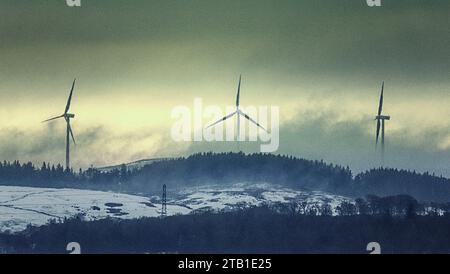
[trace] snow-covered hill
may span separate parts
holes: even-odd
[[[16,232],[25,229],[28,224],[37,226],[46,224],[49,220],[54,219],[60,220],[82,214],[88,221],[110,217],[128,219],[143,217],[155,217],[160,216],[161,205],[159,195],[148,197],[108,192],[73,189],[60,189],[0,186],[0,231],[7,231]],[[293,201],[299,202],[304,201],[311,205],[316,204],[329,203],[334,209],[340,202],[351,199],[321,192],[307,192],[278,187],[266,184],[254,185],[238,184],[230,187],[222,186],[207,186],[177,190],[168,190],[168,200],[167,211],[168,215],[187,214],[202,210],[231,210],[235,208],[261,205],[265,203],[287,203]]]

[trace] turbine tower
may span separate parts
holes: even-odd
[[[205,129],[207,129],[216,125],[234,116],[235,115],[237,115],[237,140],[240,141],[240,119],[242,115],[243,117],[262,129],[267,132],[267,130],[263,127],[261,125],[246,114],[240,110],[239,105],[240,107],[240,96],[241,78],[242,78],[240,75],[238,85],[236,101],[236,111],[222,118],[214,123],[210,125]]]
[[[391,117],[387,115],[382,115],[383,100],[384,94],[384,82],[383,80],[380,98],[378,111],[378,115],[374,119],[377,120],[376,141],[376,146],[378,146],[379,137],[380,131],[380,126],[381,128],[381,151],[382,163],[384,163],[384,159],[385,141],[385,120],[390,120]]]
[[[66,133],[66,169],[70,169],[70,135],[72,139],[74,144],[76,145],[75,139],[70,124],[70,119],[74,118],[76,116],[73,114],[69,113],[71,102],[73,92],[76,80],[76,78],[73,82],[69,97],[66,106],[64,113],[62,115],[54,117],[44,121],[42,123],[47,122],[61,118],[64,118],[66,122],[67,126]]]

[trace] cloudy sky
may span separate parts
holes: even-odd
[[[174,122],[170,112],[177,105],[192,107],[194,98],[202,98],[205,105],[233,106],[238,76],[243,73],[241,105],[275,105],[280,107],[280,145],[278,153],[348,165],[356,172],[379,165],[379,154],[375,150],[375,120],[381,81],[386,81],[384,112],[392,116],[386,127],[386,165],[435,173],[450,176],[450,0],[384,0],[381,8],[368,8],[364,0],[133,0],[82,0],[82,8],[68,8],[63,0],[0,0],[0,159],[56,163],[64,161],[65,128],[64,121],[42,124],[42,120],[63,112],[73,77],[78,79],[71,110],[76,116],[72,123],[77,143],[72,154],[74,168],[114,164],[145,158],[184,155],[199,151],[225,151],[241,149],[247,152],[256,152],[260,148],[257,144],[177,143],[170,138],[170,130]]]

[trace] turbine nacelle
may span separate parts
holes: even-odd
[[[72,114],[69,113],[65,114],[65,117],[68,118],[74,118],[75,116],[75,114]]]
[[[390,120],[391,117],[386,115],[379,115],[375,117],[375,120]]]

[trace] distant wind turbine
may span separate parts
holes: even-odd
[[[243,117],[262,129],[267,132],[267,130],[263,127],[261,125],[246,114],[240,110],[239,106],[240,104],[240,96],[241,78],[242,78],[240,75],[237,93],[236,102],[236,111],[224,117],[212,124],[207,127],[207,129],[216,125],[234,116],[235,115],[237,115],[237,139],[239,142],[240,138],[240,116],[244,116]]]
[[[62,115],[55,117],[49,119],[42,122],[47,122],[61,118],[64,118],[67,124],[66,137],[66,168],[69,169],[70,167],[70,139],[69,135],[71,136],[74,144],[76,145],[75,139],[70,124],[70,119],[75,117],[75,115],[70,113],[69,112],[73,92],[76,80],[76,78],[73,82],[69,97],[66,106],[64,113]]]
[[[380,131],[380,126],[381,128],[381,150],[382,160],[384,163],[384,159],[385,139],[385,120],[390,120],[391,117],[386,115],[382,115],[383,100],[384,94],[384,82],[383,80],[380,98],[378,111],[378,115],[374,119],[377,120],[376,141],[376,145],[378,146],[379,137]]]

